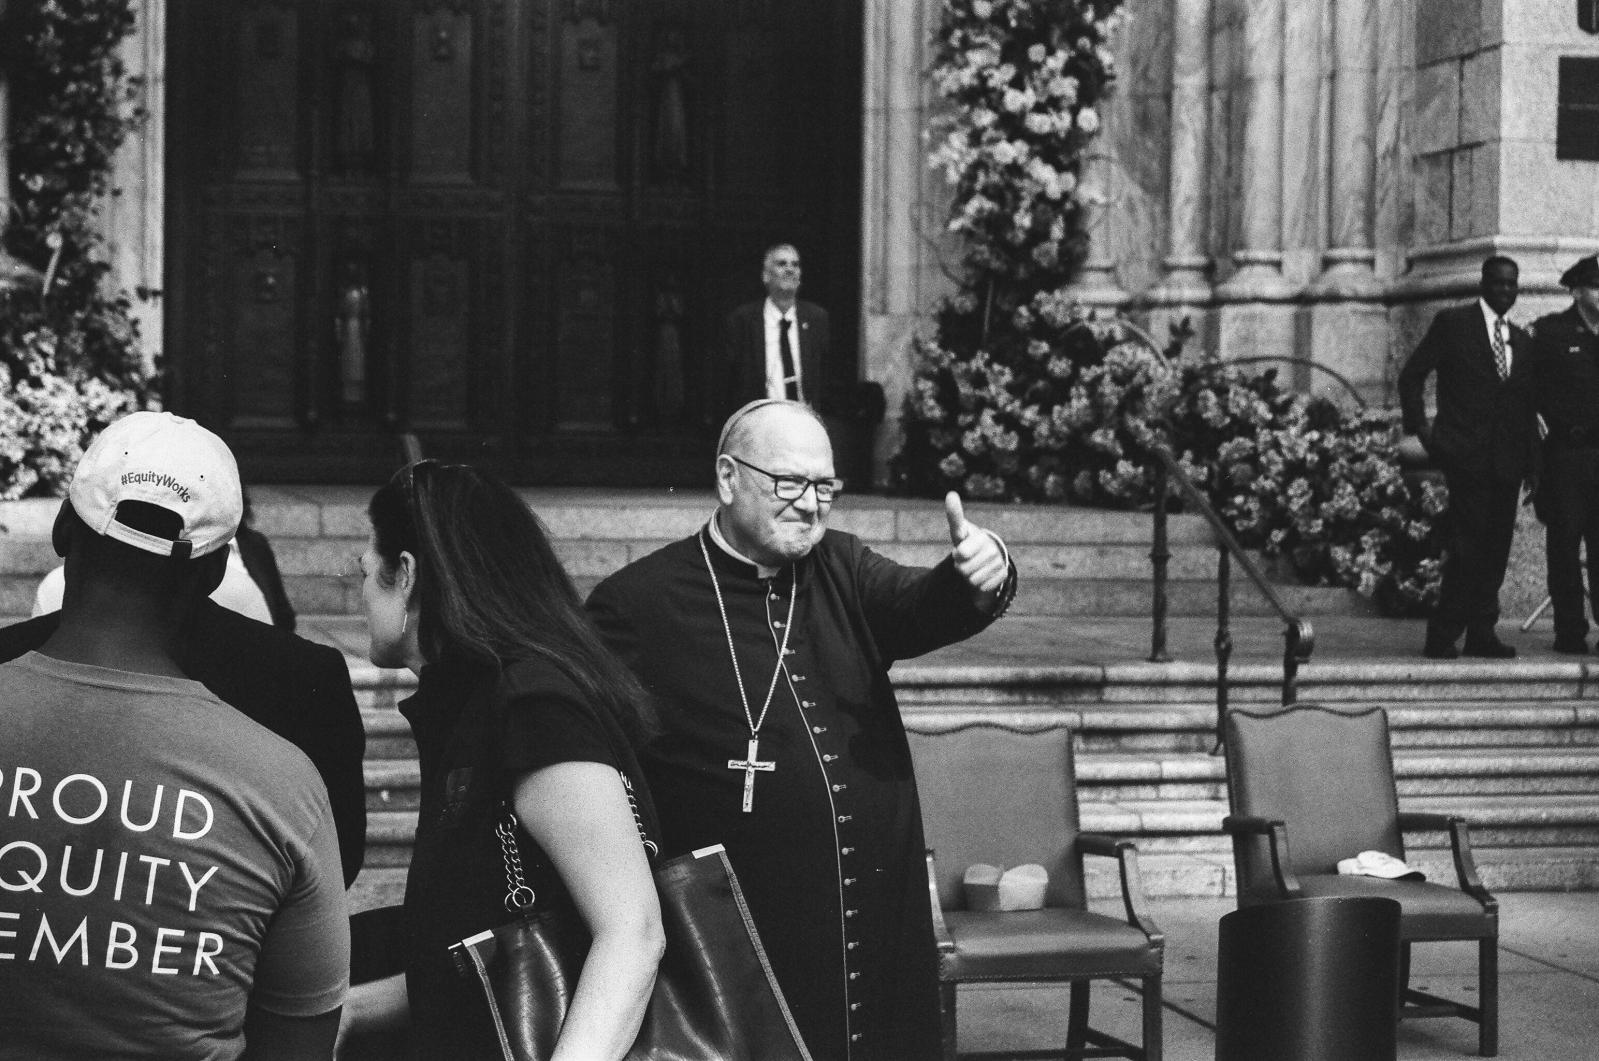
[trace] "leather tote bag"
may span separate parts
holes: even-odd
[[[811,1061],[777,984],[725,850],[719,845],[658,863],[654,870],[667,944],[642,1028],[627,1058],[640,1061]],[[545,1061],[553,1051],[590,944],[588,929],[570,903],[538,909],[523,876],[514,815],[508,810],[497,829],[507,870],[507,908],[520,915],[507,925],[466,938],[450,947],[458,970],[480,986],[491,1012],[505,1061]],[[656,846],[645,837],[639,820],[641,838],[650,853]],[[623,774],[631,801],[632,786]]]

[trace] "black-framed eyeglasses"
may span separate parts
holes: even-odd
[[[844,489],[843,480],[836,478],[812,479],[804,476],[775,474],[731,454],[723,454],[738,464],[762,474],[773,481],[773,493],[778,500],[793,501],[800,499],[807,490],[814,487],[817,501],[823,503],[831,503]]]

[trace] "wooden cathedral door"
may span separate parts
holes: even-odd
[[[713,432],[706,400],[716,375],[720,320],[735,303],[759,296],[760,251],[776,239],[797,242],[806,258],[806,295],[832,309],[841,375],[853,375],[859,289],[861,18],[858,0],[190,0],[169,6],[167,351],[169,407],[199,417],[229,438],[251,480],[374,482],[397,463],[396,434],[416,432],[429,455],[484,461],[520,482],[634,485],[705,482]]]

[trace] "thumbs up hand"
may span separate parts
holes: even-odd
[[[956,570],[972,588],[975,602],[979,608],[989,607],[1004,584],[1008,573],[1008,562],[996,538],[988,532],[967,522],[960,496],[951,490],[945,497],[945,509],[951,542],[951,554]]]

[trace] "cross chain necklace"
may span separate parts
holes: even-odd
[[[779,677],[782,673],[798,595],[798,569],[794,569],[793,583],[787,617],[771,682],[759,718],[752,714],[721,589],[703,534],[699,543],[716,598],[744,712],[750,731],[746,756],[743,760],[729,759],[727,769],[745,772],[742,806],[743,813],[752,813],[755,771],[775,772],[775,761],[758,761],[759,731],[770,709]]]

